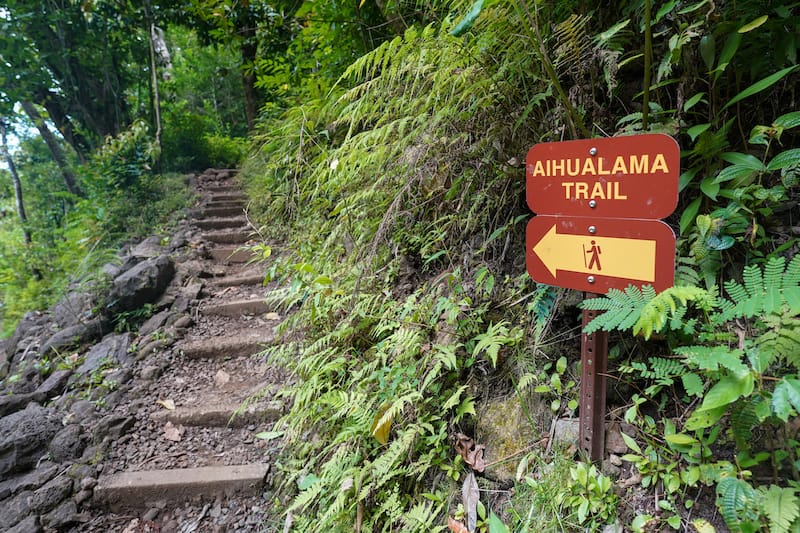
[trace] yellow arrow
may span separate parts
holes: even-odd
[[[533,248],[533,252],[538,256],[550,273],[557,278],[557,270],[600,275],[651,282],[655,281],[656,241],[624,238],[558,234],[555,223]]]

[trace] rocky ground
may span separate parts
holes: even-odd
[[[235,172],[210,170],[191,179],[198,193],[198,205],[173,236],[154,236],[129,249],[117,264],[106,265],[107,285],[74,291],[48,313],[30,313],[0,351],[0,454],[0,530],[20,532],[57,531],[270,531],[284,528],[271,505],[269,488],[279,441],[259,437],[272,430],[284,407],[274,394],[290,377],[259,354],[275,339],[274,329],[284,317],[264,304],[263,268],[249,262],[253,256],[241,247],[251,237],[243,211],[245,199],[236,186]]]

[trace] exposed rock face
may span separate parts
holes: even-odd
[[[86,322],[73,325],[59,331],[48,338],[41,346],[39,350],[39,355],[45,355],[52,350],[55,351],[61,351],[99,339],[107,328],[107,321],[100,318],[96,318]]]
[[[88,375],[98,370],[105,364],[117,365],[118,364],[125,364],[131,361],[128,351],[131,340],[131,333],[105,335],[101,342],[92,346],[86,354],[83,364],[76,370],[76,374],[80,376]]]
[[[36,464],[47,448],[49,442],[61,428],[60,418],[54,412],[35,403],[30,403],[25,409],[0,419],[0,476],[27,469]]]
[[[163,255],[143,261],[114,279],[110,296],[109,311],[119,313],[140,308],[145,304],[154,301],[165,289],[174,275],[174,264],[168,255]]]
[[[541,438],[542,428],[547,427],[552,416],[549,406],[535,398],[531,399],[527,409],[523,406],[517,396],[511,396],[505,399],[495,399],[479,408],[475,440],[480,444],[486,444],[485,459],[486,464],[496,463],[486,469],[486,476],[502,483],[512,483],[515,478],[518,463],[522,456],[517,454]],[[512,460],[502,460],[511,456]]]

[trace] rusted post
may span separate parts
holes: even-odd
[[[579,409],[579,448],[584,451],[592,462],[602,463],[604,455],[606,391],[606,378],[608,351],[607,331],[596,331],[590,334],[582,333],[581,338],[581,375]],[[593,310],[582,310],[582,328],[586,327],[600,312]],[[595,294],[585,292],[585,299],[594,298]]]

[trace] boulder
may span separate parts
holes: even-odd
[[[75,521],[75,516],[77,513],[77,507],[76,502],[70,499],[62,502],[60,505],[50,512],[42,516],[41,517],[41,524],[49,530],[58,531],[62,530],[63,527]]]
[[[39,488],[55,476],[59,469],[59,466],[53,463],[46,462],[39,465],[36,469],[24,474],[17,475],[4,481],[0,482],[0,501],[23,491],[28,491],[35,490]]]
[[[43,531],[39,521],[39,517],[35,515],[28,516],[13,527],[7,530],[7,533],[39,533]]]
[[[129,255],[119,264],[113,263],[108,263],[102,267],[103,272],[110,278],[113,279],[130,269],[141,261],[141,257],[136,257]]]
[[[14,526],[21,522],[26,517],[30,518],[30,515],[34,515],[29,501],[33,494],[33,491],[23,491],[15,496],[2,502],[3,511],[0,515],[0,531],[9,531]]]
[[[167,254],[156,257],[143,261],[114,279],[110,294],[109,310],[113,313],[120,313],[137,309],[148,303],[153,302],[165,289],[174,275],[174,264]]]
[[[0,476],[5,478],[6,474],[25,470],[36,464],[47,448],[48,444],[61,428],[60,417],[53,411],[45,408],[35,403],[30,403],[24,410],[19,411],[0,419]]]
[[[127,353],[131,342],[131,333],[124,333],[122,334],[111,334],[107,335],[98,343],[91,347],[85,356],[84,361],[81,365],[75,372],[77,377],[89,375],[98,370],[105,364],[109,364],[115,366],[119,364],[126,365],[132,361],[131,356]]]
[[[76,325],[80,322],[91,319],[95,305],[94,298],[91,294],[83,292],[70,292],[49,310],[51,318],[58,326],[61,329]]]
[[[99,317],[91,320],[73,325],[63,329],[50,336],[41,346],[39,350],[40,355],[45,355],[51,350],[60,352],[101,338],[107,326],[107,322]]]
[[[161,244],[162,238],[158,236],[150,236],[134,247],[131,251],[131,256],[142,258],[152,258],[160,256],[164,253],[164,249]]]
[[[171,314],[170,310],[166,309],[157,313],[151,317],[140,326],[138,330],[139,337],[145,337],[156,331],[164,325]]]
[[[46,513],[52,510],[72,494],[73,482],[67,475],[61,475],[54,478],[38,489],[33,492],[28,501],[31,511],[40,514]]]
[[[69,424],[62,429],[57,433],[49,444],[49,448],[51,459],[57,462],[62,463],[74,460],[80,457],[88,444],[88,436],[79,424]]]
[[[533,443],[541,439],[541,428],[550,426],[549,422],[552,416],[549,406],[536,395],[528,399],[527,405],[523,406],[518,396],[514,395],[507,398],[494,399],[478,408],[475,442],[486,446],[484,458],[486,464],[493,464],[486,469],[485,475],[489,478],[502,483],[512,483],[515,478],[518,463],[524,456],[523,452]]]

